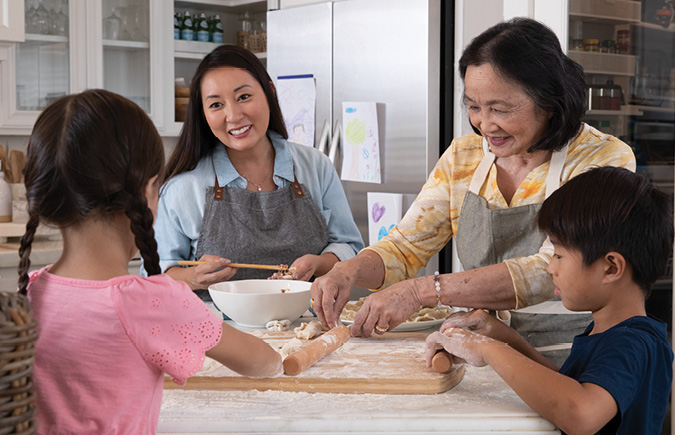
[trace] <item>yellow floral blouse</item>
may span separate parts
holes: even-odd
[[[435,166],[418,196],[399,224],[385,237],[375,244],[365,248],[375,251],[383,260],[386,269],[383,288],[400,281],[414,277],[430,258],[441,250],[456,232],[462,204],[473,174],[483,157],[482,136],[470,134],[454,140]],[[570,144],[561,178],[561,184],[592,167],[603,166],[620,166],[635,171],[636,165],[634,155],[629,145],[584,123],[582,133]],[[517,309],[550,299],[554,296],[552,280],[546,270],[553,253],[553,246],[546,240],[539,251],[529,256],[505,260],[515,289]],[[507,204],[497,185],[496,168],[493,164],[486,180],[479,191],[479,195],[486,200],[492,210],[544,202],[545,196],[545,179],[551,162],[546,162],[529,173],[512,198],[511,204]]]

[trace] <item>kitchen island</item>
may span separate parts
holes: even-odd
[[[159,419],[158,434],[234,433],[407,433],[438,432],[457,434],[497,433],[520,434],[553,434],[560,433],[555,427],[528,407],[490,367],[478,368],[467,366],[463,380],[451,390],[441,394],[424,395],[316,393],[277,391],[183,390],[177,389],[165,390]],[[423,332],[431,333],[432,329]]]

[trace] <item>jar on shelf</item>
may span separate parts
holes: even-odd
[[[586,94],[587,96],[587,110],[600,110],[600,95],[602,86],[597,84],[588,85]]]
[[[240,25],[239,29],[237,33],[237,45],[246,49],[250,49],[250,36],[252,28],[252,23],[250,19],[248,10],[241,15],[239,19]]]
[[[630,50],[630,30],[619,30],[617,33],[617,54],[629,54]]]
[[[584,49],[584,43],[583,39],[573,39],[570,45],[570,49],[572,50],[583,51]]]
[[[621,106],[623,98],[623,95],[621,86],[617,84],[614,84],[613,80],[608,80],[605,88],[608,89],[610,101],[610,106],[608,110],[621,110]]]
[[[597,39],[585,39],[584,42],[584,51],[591,52],[599,52],[599,40]]]
[[[612,90],[610,85],[599,85],[599,94],[598,98],[599,104],[599,110],[611,110],[611,96]]]

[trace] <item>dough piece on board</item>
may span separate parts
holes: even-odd
[[[304,346],[304,342],[297,338],[293,338],[287,342],[280,348],[275,350],[280,353],[282,360],[286,358],[289,355],[295,352]]]
[[[283,320],[274,320],[267,322],[266,327],[267,330],[272,331],[278,332],[281,331],[285,331],[289,328],[291,323],[290,320],[286,319],[281,319]]]
[[[294,331],[297,338],[307,340],[321,334],[324,330],[323,325],[319,322],[314,320],[307,323],[303,323],[298,327],[294,328]]]
[[[448,306],[423,306],[416,312],[407,319],[407,322],[420,322],[444,319],[452,313],[453,309]],[[339,318],[344,321],[353,321],[357,313],[364,303],[365,297],[361,297],[358,301],[349,302],[345,306]]]

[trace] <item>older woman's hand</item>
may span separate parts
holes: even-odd
[[[355,317],[351,330],[352,336],[369,337],[374,330],[379,335],[406,321],[409,317],[419,309],[421,305],[417,289],[412,279],[398,283],[384,290],[372,294],[367,297]]]
[[[310,293],[311,297],[313,310],[323,325],[329,328],[335,327],[338,323],[339,315],[346,304],[349,300],[350,294],[356,278],[352,268],[350,261],[336,263],[334,267],[326,274],[320,277],[316,278],[311,287]]]
[[[473,366],[481,367],[487,364],[483,356],[482,350],[484,345],[495,342],[493,339],[477,333],[457,328],[449,328],[443,333],[437,331],[429,335],[426,340],[426,357],[427,367],[431,367],[431,362],[434,355],[439,349],[444,349],[453,356],[456,362],[465,362]]]

